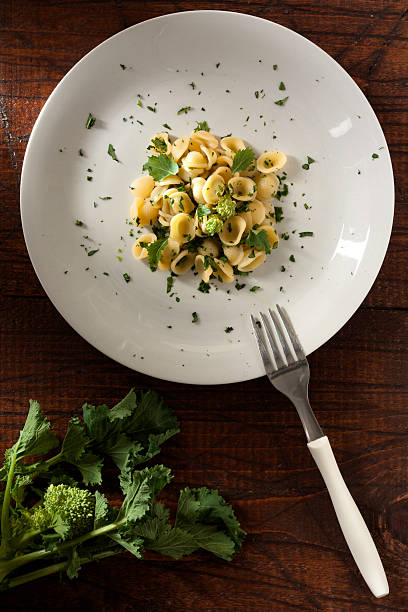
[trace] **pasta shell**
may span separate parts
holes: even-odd
[[[262,225],[257,228],[257,231],[261,230],[265,230],[267,234],[271,249],[275,248],[274,247],[274,244],[279,242],[279,238],[278,235],[274,229],[271,225]]]
[[[221,139],[220,144],[221,148],[226,151],[235,155],[239,149],[240,150],[245,149],[245,145],[243,141],[239,138],[235,137],[226,137]]]
[[[217,242],[217,241],[212,238],[206,238],[198,248],[198,253],[204,256],[205,255],[209,255],[215,257],[219,256],[219,246]]]
[[[248,272],[253,270],[263,263],[265,262],[266,256],[265,252],[262,250],[254,250],[250,248],[244,250],[244,255],[242,259],[238,265],[238,270],[242,272]],[[248,257],[253,253],[251,252],[255,253],[253,257]]]
[[[225,184],[223,178],[219,175],[211,174],[206,181],[203,190],[203,197],[206,203],[213,204],[217,202],[218,198],[218,192],[224,188]]]
[[[231,169],[227,166],[220,166],[215,169],[213,173],[222,177],[225,183],[229,181],[232,176],[232,174]]]
[[[271,173],[266,175],[263,175],[256,179],[257,189],[256,194],[257,198],[263,202],[270,202],[274,197],[278,189],[279,185],[279,181],[275,174]]]
[[[183,166],[181,166],[178,172],[178,176],[185,182],[183,183],[189,183],[191,178],[197,177],[202,174],[203,170],[201,169],[196,169],[192,170],[188,169]]]
[[[232,197],[237,200],[244,201],[254,200],[256,196],[256,186],[255,182],[251,179],[247,177],[234,176],[227,182],[230,188]]]
[[[245,220],[246,224],[246,228],[244,233],[248,233],[252,227],[256,225],[260,225],[264,221],[265,217],[265,207],[263,203],[255,199],[254,201],[249,203],[248,210],[244,212],[238,214]]]
[[[151,140],[149,147],[150,153],[157,156],[163,153],[167,155],[171,154],[172,146],[169,141],[169,136],[167,132],[162,132],[154,135]],[[159,139],[164,145],[157,146],[153,141]],[[164,150],[164,146],[166,147]]]
[[[173,214],[177,214],[182,212],[186,213],[190,213],[194,209],[194,205],[186,192],[178,192],[171,195],[170,202],[171,206],[171,210]]]
[[[189,145],[189,138],[187,137],[182,137],[184,138],[179,138],[174,141],[172,145],[172,155],[173,159],[177,162],[184,154],[186,152]]]
[[[224,282],[233,282],[234,278],[234,274],[232,266],[228,263],[216,258],[213,258],[217,268],[217,272],[214,274]]]
[[[167,187],[163,186],[157,185],[152,191],[149,197],[150,198],[146,198],[152,205],[153,207],[157,208],[161,208],[162,204],[162,199],[163,195],[166,191]]]
[[[206,181],[205,178],[201,177],[196,177],[192,179],[192,194],[195,201],[199,204],[205,204],[205,201],[203,195],[203,188]]]
[[[176,258],[172,261],[170,266],[172,271],[177,275],[181,275],[187,273],[191,269],[195,262],[196,255],[193,253],[189,253],[187,249],[182,250]]]
[[[264,174],[268,174],[279,171],[286,164],[287,158],[283,152],[279,151],[269,151],[264,153],[257,159],[256,163],[256,167],[258,171]]]
[[[223,227],[219,235],[220,238],[223,243],[228,246],[233,246],[237,245],[240,241],[244,232],[246,227],[246,222],[241,216],[237,215],[231,217],[224,222]]]
[[[193,239],[195,235],[194,220],[191,216],[185,213],[179,213],[172,217],[170,224],[170,237],[175,240],[180,244],[187,242]]]
[[[208,266],[206,269],[204,266],[204,256],[200,254],[195,257],[195,268],[201,278],[204,282],[208,282],[213,272],[212,266]]]
[[[162,180],[158,183],[161,186],[166,186],[180,184],[182,183],[182,181],[178,176],[174,175],[171,175]]]
[[[218,167],[223,166],[227,166],[231,167],[233,163],[233,157],[225,154],[222,154],[217,158],[215,166]]]
[[[244,251],[242,245],[235,246],[224,246],[223,251],[229,262],[233,266],[238,265],[242,259],[244,255]]]
[[[203,152],[207,159],[207,169],[209,169],[213,166],[217,159],[218,155],[214,150],[202,145],[201,148],[202,154]]]
[[[135,197],[132,205],[130,209],[130,216],[137,226],[143,226],[152,224],[156,221],[158,214],[158,209],[153,207],[149,200],[147,201],[140,197]]]
[[[149,175],[150,176],[143,176],[139,177],[132,181],[130,187],[134,196],[140,197],[144,199],[145,198],[149,197],[154,187],[154,182],[153,178]]]
[[[203,130],[199,130],[191,133],[190,137],[192,141],[199,141],[203,144],[213,149],[217,149],[219,145],[218,139],[212,134],[208,132]]]
[[[194,225],[195,235],[200,237],[204,236],[205,227],[207,220],[207,215],[203,216],[204,217],[199,217],[197,211],[195,212],[194,221]]]
[[[265,218],[264,223],[267,224],[274,226],[275,224],[275,208],[273,204],[269,202],[264,202],[265,214]]]
[[[170,268],[171,262],[180,252],[180,246],[178,242],[169,237],[167,246],[163,250],[160,259],[158,263],[158,268],[162,270],[167,270]]]
[[[182,163],[183,167],[188,170],[192,170],[200,168],[201,169],[206,169],[208,164],[207,159],[202,152],[195,151],[191,151],[183,158]]]
[[[134,258],[138,260],[143,259],[148,257],[148,252],[146,248],[141,245],[141,243],[147,244],[151,244],[157,240],[157,236],[153,233],[147,233],[140,236],[132,246],[132,254]]]

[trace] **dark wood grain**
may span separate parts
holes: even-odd
[[[177,563],[151,554],[142,562],[125,556],[83,568],[80,580],[61,586],[54,577],[2,595],[2,609],[28,611],[99,610],[103,612],[151,611],[222,611],[321,610],[325,611],[408,610],[408,365],[408,265],[408,196],[408,8],[405,0],[339,2],[280,0],[245,2],[138,2],[123,0],[78,1],[3,0],[0,6],[0,110],[2,125],[0,144],[1,221],[0,225],[1,331],[1,449],[13,442],[22,424],[29,396],[38,399],[60,432],[85,399],[115,403],[130,386],[154,388],[163,394],[182,422],[182,432],[164,448],[162,460],[174,470],[175,478],[166,497],[174,501],[178,489],[186,484],[215,486],[231,502],[249,535],[242,552],[230,565],[201,554]],[[392,154],[396,183],[396,215],[390,247],[377,281],[360,309],[332,340],[311,356],[311,398],[320,422],[330,437],[344,475],[376,541],[389,577],[391,595],[379,601],[369,595],[347,550],[322,481],[308,453],[298,418],[286,400],[272,389],[266,379],[214,388],[172,384],[135,373],[104,357],[73,332],[47,299],[34,273],[25,248],[19,216],[19,179],[24,153],[32,126],[48,95],[72,65],[97,44],[127,26],[155,16],[176,11],[208,8],[249,12],[292,28],[321,46],[345,67],[364,91],[381,121]]]

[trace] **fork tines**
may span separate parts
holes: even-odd
[[[283,323],[291,343],[288,343],[278,316],[274,311],[268,309],[269,314],[273,322],[275,331],[279,341],[279,344],[275,339],[271,324],[269,318],[262,313],[259,314],[262,324],[251,315],[251,320],[258,345],[266,370],[279,370],[297,362],[306,359],[303,349],[289,317],[286,311],[283,307],[276,305],[280,318]],[[269,353],[261,331],[262,327],[264,329],[269,346],[273,354],[276,365],[276,368],[269,356]],[[283,358],[281,351],[282,351],[286,361]],[[292,351],[296,357],[294,360]]]

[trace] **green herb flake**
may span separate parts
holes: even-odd
[[[231,333],[234,329],[234,328],[230,326],[226,327],[224,331],[226,331],[224,332],[228,334]]]
[[[170,293],[172,289],[174,282],[174,278],[173,276],[169,276],[168,278],[167,276],[167,284],[166,293]]]
[[[193,312],[192,315],[192,323],[196,323],[200,320],[199,319],[197,312]]]
[[[256,286],[251,287],[250,292],[254,292],[254,293],[258,291],[259,290],[261,290],[261,287],[259,286],[254,285]]]
[[[271,247],[268,236],[267,232],[263,229],[261,230],[257,230],[251,229],[248,236],[246,240],[247,244],[251,247],[260,249],[265,251],[266,254],[269,254],[271,251]]]
[[[284,106],[286,103],[289,97],[290,96],[286,96],[285,98],[275,101],[274,100],[274,104],[280,106]]]
[[[246,285],[245,283],[241,284],[237,281],[236,280],[235,287],[238,291],[239,291],[243,289]]]
[[[306,231],[304,232],[299,232],[299,236],[302,238],[303,237],[310,237],[314,236],[314,233],[310,231]]]
[[[217,63],[216,64],[216,65],[217,70],[220,66],[222,64],[219,62]]]
[[[100,250],[98,249],[93,249],[95,250],[91,250],[87,252],[87,254],[88,256],[92,256]]]
[[[197,125],[194,129],[194,132],[201,131],[205,131],[210,132],[210,128],[207,122],[205,120],[201,122],[196,121]]]
[[[189,83],[189,84],[194,91],[196,88],[196,84],[193,82]]]
[[[141,98],[138,98],[137,103],[137,104],[139,107],[143,107],[143,105],[140,99]]]
[[[282,221],[282,219],[284,219],[283,211],[282,207],[278,206],[275,206],[275,219],[277,223]]]
[[[181,108],[177,111],[177,115],[186,114],[191,110],[192,110],[192,107],[190,106],[186,106]]]
[[[113,198],[110,196],[99,196],[99,199],[104,200],[110,200]]]
[[[232,175],[236,172],[240,172],[245,171],[255,158],[254,151],[250,148],[247,148],[240,150],[234,155],[233,162],[231,169]]]
[[[291,255],[290,255],[289,259],[291,262],[295,262],[295,258],[293,254]]]
[[[81,147],[78,151],[78,155],[81,157],[85,156],[84,155],[84,152]]]
[[[122,69],[122,70],[126,70],[127,67],[125,67],[127,66],[121,63],[120,66]]]
[[[119,162],[119,160],[116,155],[115,149],[112,144],[109,144],[107,152],[109,156],[111,156],[113,160]]]
[[[283,91],[286,90],[285,84],[281,81],[279,85],[279,90]]]
[[[273,69],[275,72],[278,68],[278,65],[276,64],[273,65]]]
[[[86,129],[90,129],[95,125],[96,119],[92,114],[93,113],[89,113],[87,120],[85,125]]]
[[[123,273],[123,278],[127,284],[128,283],[129,283],[131,279],[131,278],[128,273]]]
[[[204,216],[211,214],[211,210],[204,204],[199,204],[197,207],[197,214],[199,219],[202,220]]]
[[[75,223],[76,226],[82,227],[85,224],[80,220],[76,220]]]
[[[208,294],[210,291],[210,284],[202,280],[200,283],[200,285],[198,287],[198,291]]]
[[[380,157],[379,156],[377,153],[373,153],[372,155],[372,159],[376,159]]]
[[[148,254],[148,262],[151,270],[156,271],[163,252],[166,247],[167,247],[168,243],[168,238],[163,238],[151,243],[147,246]]]
[[[166,123],[165,122],[162,126],[167,129],[171,131],[173,129]]]

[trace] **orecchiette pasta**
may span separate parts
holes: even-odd
[[[170,271],[175,275],[185,274],[194,267],[202,282],[208,283],[212,277],[228,283],[233,281],[235,273],[248,273],[264,263],[267,253],[278,246],[278,236],[275,230],[275,209],[273,203],[280,181],[276,175],[286,162],[286,155],[280,151],[268,151],[256,158],[240,138],[229,136],[220,139],[210,133],[207,124],[203,121],[190,135],[172,140],[167,132],[159,132],[152,137],[149,144],[148,175],[138,177],[130,184],[134,198],[130,211],[131,220],[138,226],[152,226],[152,231],[138,237],[132,248],[134,259],[148,259],[151,268]],[[243,163],[244,158],[250,161]]]

